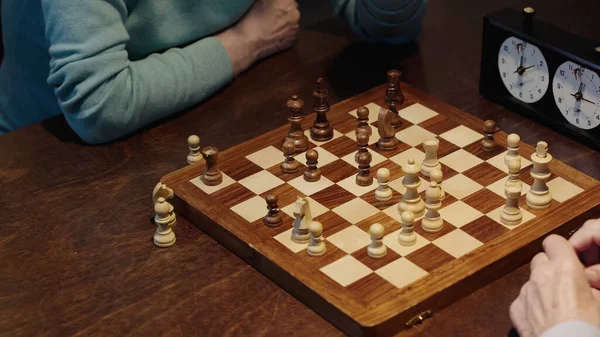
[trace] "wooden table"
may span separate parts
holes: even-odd
[[[545,138],[554,157],[600,180],[600,154],[485,100],[478,93],[478,81],[482,16],[507,5],[516,9],[530,4],[537,9],[539,18],[552,22],[592,39],[600,40],[600,32],[593,28],[600,4],[593,0],[573,2],[535,0],[529,2],[510,0],[501,5],[488,1],[430,1],[420,46],[390,47],[361,43],[335,33],[322,33],[337,24],[321,24],[314,30],[302,30],[296,47],[257,65],[201,106],[113,144],[100,146],[86,146],[77,141],[62,118],[55,118],[0,137],[0,179],[2,183],[0,241],[0,332],[14,336],[118,336],[225,336],[342,335],[340,331],[181,217],[176,227],[177,245],[168,249],[159,249],[152,246],[153,235],[151,190],[161,176],[184,165],[187,150],[186,137],[191,134],[200,134],[203,143],[225,149],[286,123],[285,102],[294,92],[308,98],[315,78],[324,75],[331,89],[333,103],[383,83],[386,70],[394,66],[404,71],[405,81],[483,119],[493,118],[504,131],[518,133],[529,145]],[[511,327],[507,309],[528,276],[528,267],[524,266],[440,312],[401,336],[505,336]]]

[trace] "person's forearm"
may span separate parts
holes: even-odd
[[[256,41],[236,27],[234,26],[214,36],[216,37],[223,45],[231,61],[232,67],[232,76],[235,77],[240,73],[245,70],[257,60],[257,54]]]

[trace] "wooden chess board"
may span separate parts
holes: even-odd
[[[298,174],[282,174],[279,165],[283,159],[282,142],[289,128],[288,124],[219,153],[219,164],[224,180],[219,186],[205,186],[199,178],[204,169],[204,163],[187,166],[162,178],[161,182],[173,189],[175,211],[245,260],[297,298],[351,336],[386,336],[402,330],[525,263],[539,250],[542,239],[551,232],[567,235],[589,218],[598,216],[600,200],[599,182],[555,159],[550,165],[552,176],[547,180],[553,199],[551,207],[543,211],[532,210],[525,203],[525,193],[534,180],[530,177],[532,147],[521,142],[523,194],[520,200],[524,220],[514,228],[502,225],[498,216],[505,202],[504,183],[508,175],[503,161],[507,134],[501,131],[494,136],[499,145],[494,152],[481,151],[483,121],[407,85],[401,84],[406,101],[399,108],[403,124],[395,135],[401,142],[397,150],[385,152],[377,148],[377,113],[384,104],[385,85],[331,106],[328,117],[335,131],[334,139],[323,143],[310,140],[310,148],[317,149],[322,177],[317,183],[304,182],[302,166]],[[444,219],[444,230],[434,234],[425,233],[417,220],[414,227],[418,237],[415,246],[401,246],[397,241],[400,219],[396,206],[403,194],[401,165],[413,156],[420,164],[424,157],[422,142],[433,137],[440,139],[439,157],[444,175],[442,185],[446,193],[440,213]],[[357,125],[356,110],[361,105],[368,106],[373,130],[369,148],[372,155],[372,173],[383,166],[391,171],[390,187],[395,191],[390,202],[376,202],[374,193],[377,183],[369,187],[358,187],[354,181],[357,170],[354,155],[357,149],[354,132]],[[308,196],[313,218],[323,224],[327,251],[323,257],[309,257],[304,246],[291,241],[293,207],[297,196]],[[384,243],[389,247],[386,257],[377,261],[368,257],[366,247],[371,242],[368,230],[372,223],[381,223],[385,228]],[[265,198],[268,193],[277,194],[283,215],[283,224],[275,228],[266,227],[262,221],[267,212]],[[302,124],[307,133],[315,118],[311,112]],[[421,176],[422,182],[419,191],[423,194],[428,185],[428,178]],[[296,157],[304,163],[304,153]],[[313,103],[305,98],[308,107]]]

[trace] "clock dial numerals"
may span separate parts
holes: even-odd
[[[514,37],[510,37],[502,43],[498,56],[498,69],[503,82],[509,92],[517,99],[526,103],[534,103],[541,99],[547,91],[550,82],[549,73],[546,61],[541,51],[535,46],[529,43]]]
[[[568,60],[559,66],[554,76],[552,85],[554,98],[557,106],[567,121],[577,127],[584,129],[591,129],[600,125],[600,77],[594,72]]]

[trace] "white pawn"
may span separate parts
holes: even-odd
[[[424,176],[429,177],[432,170],[436,169],[441,170],[441,165],[438,159],[437,152],[439,148],[439,140],[434,138],[435,139],[428,140],[423,143],[423,147],[425,151],[425,157],[422,163],[421,172]]]
[[[314,221],[310,223],[308,230],[310,234],[310,242],[307,247],[307,252],[309,256],[317,257],[324,255],[326,251],[326,247],[322,236],[323,228],[322,224],[318,221]]]
[[[521,190],[517,187],[513,186],[505,189],[505,193],[507,200],[505,205],[500,215],[501,221],[504,225],[511,226],[515,226],[521,223],[522,219],[522,213],[520,209],[518,204],[518,200],[521,195]]]
[[[440,201],[444,200],[446,195],[441,183],[443,179],[443,175],[442,171],[438,169],[433,169],[430,174],[430,178],[432,182],[436,182],[439,190],[440,190]]]
[[[425,206],[427,211],[423,220],[422,221],[422,228],[425,232],[432,233],[436,233],[442,230],[444,224],[443,220],[440,215],[439,210],[441,208],[442,204],[439,198],[440,196],[440,191],[435,181],[432,181],[429,187],[426,192],[426,199]]]
[[[398,240],[399,244],[406,246],[411,246],[415,244],[417,239],[416,234],[414,231],[414,225],[413,227],[415,217],[413,212],[409,211],[404,211],[401,215],[401,222],[402,228],[399,233]]]
[[[372,242],[367,249],[368,256],[374,259],[378,259],[382,258],[386,255],[387,251],[387,247],[382,241],[384,234],[384,226],[378,223],[374,223],[376,224],[371,225],[369,230],[371,237]]]
[[[198,136],[196,135],[192,135],[188,137],[188,145],[189,151],[187,157],[187,162],[188,164],[192,164],[197,163],[203,160],[203,157],[200,151],[200,140]]]
[[[505,183],[505,188],[513,187],[513,186],[518,188],[522,190],[522,183],[520,179],[521,160],[519,156],[517,159],[513,159],[509,161],[508,166],[509,177],[508,178]]]
[[[375,197],[377,201],[388,201],[392,199],[393,193],[392,189],[388,185],[390,178],[390,173],[389,169],[385,168],[381,168],[377,170],[377,181],[379,185],[375,192]]]
[[[508,144],[507,148],[508,150],[504,158],[504,162],[507,167],[510,160],[519,158],[520,160],[519,150],[520,146],[519,148],[520,136],[517,134],[512,134],[508,135],[507,140],[507,144]]]
[[[174,212],[172,212],[172,206],[162,197],[160,197],[155,205],[155,218],[154,218],[157,228],[155,233],[153,239],[154,244],[158,247],[163,247],[163,248],[172,246],[175,244],[176,238],[171,226],[175,223],[176,217]]]

